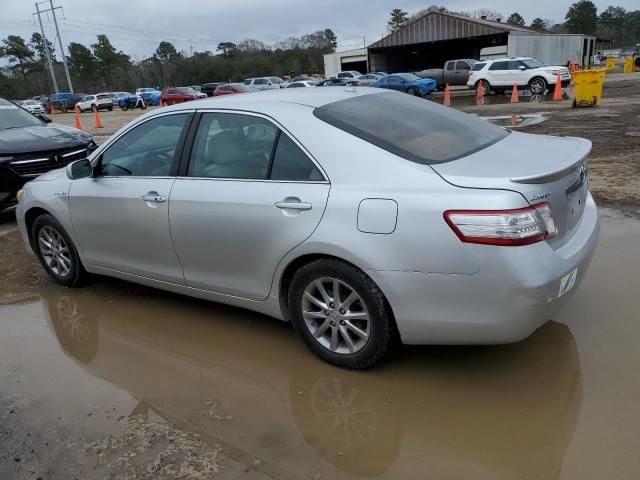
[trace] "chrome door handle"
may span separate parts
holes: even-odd
[[[141,197],[143,201],[147,202],[158,203],[166,202],[167,198],[154,192],[150,192],[149,194],[144,195]]]
[[[312,205],[309,203],[289,201],[284,201],[280,202],[277,202],[274,204],[276,208],[282,209],[286,209],[303,211],[307,211],[312,209]]]

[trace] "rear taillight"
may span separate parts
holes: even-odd
[[[521,209],[498,211],[471,210],[457,211],[448,211],[444,213],[445,220],[461,240],[466,243],[508,246],[518,246],[532,244],[557,235],[558,231],[549,203],[544,203]]]

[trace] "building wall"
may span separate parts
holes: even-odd
[[[585,66],[590,65],[589,52],[589,43],[595,41],[594,37],[582,35],[548,34],[522,34],[513,32],[509,35],[508,46],[508,56],[513,57],[531,57],[547,65],[565,65],[569,61]],[[585,40],[587,40],[587,48],[585,48]]]
[[[367,48],[351,50],[324,55],[324,63],[325,77],[327,78],[335,76],[340,71],[349,69],[349,63],[367,62],[368,58]],[[367,73],[366,71],[360,73]]]

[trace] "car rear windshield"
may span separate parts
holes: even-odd
[[[386,92],[360,96],[328,104],[316,109],[313,114],[321,120],[394,154],[411,161],[422,164],[433,164],[451,161],[478,151],[495,143],[508,135],[509,131],[486,121],[438,104],[398,92]]]
[[[471,71],[477,71],[481,70],[485,67],[486,63],[477,63],[472,67]]]

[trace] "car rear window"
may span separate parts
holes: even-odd
[[[411,161],[422,164],[433,164],[451,161],[478,151],[495,143],[508,135],[509,131],[486,121],[438,104],[398,92],[385,92],[355,97],[328,104],[316,109],[313,114],[321,120],[394,154]]]
[[[472,67],[471,71],[477,71],[481,70],[485,67],[486,63],[477,63]]]

